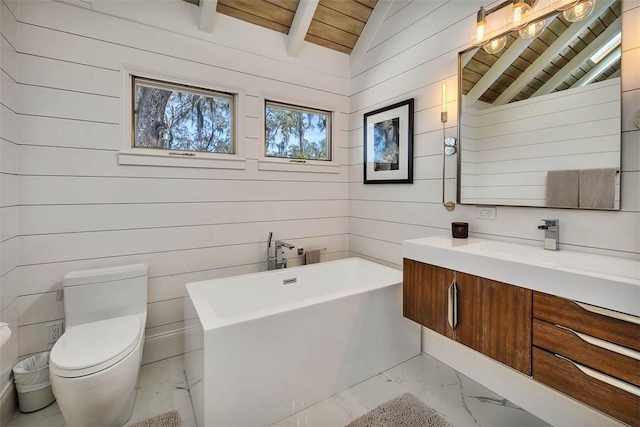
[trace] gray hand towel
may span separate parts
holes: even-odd
[[[616,172],[616,168],[606,168],[602,169],[588,169],[580,171],[579,207],[583,208],[599,208],[612,209],[614,205],[615,179]]]
[[[551,207],[579,207],[579,201],[580,170],[556,170],[547,172],[547,201],[546,206]]]
[[[320,262],[320,255],[321,249],[316,249],[318,250],[311,250],[306,252],[305,257],[305,264],[309,264],[318,263]]]

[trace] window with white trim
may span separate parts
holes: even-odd
[[[230,154],[236,154],[236,145],[234,128],[235,122],[235,98],[233,94],[151,79],[132,76],[132,119],[131,148],[137,148],[166,150],[188,156],[196,152]]]
[[[331,112],[304,107],[270,101],[265,101],[265,156],[275,158],[331,161]]]

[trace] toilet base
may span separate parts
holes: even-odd
[[[75,378],[60,377],[51,373],[51,381],[52,387],[67,426],[121,427],[127,423],[131,417],[136,395],[136,389],[142,354],[142,344],[145,338],[142,333],[140,341],[134,350],[122,360],[106,369],[93,374]]]

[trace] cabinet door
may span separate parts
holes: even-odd
[[[447,290],[453,279],[453,272],[447,269],[422,263],[405,258],[403,264],[403,315],[408,318],[424,326],[450,338],[452,337],[452,331],[447,322]]]
[[[458,323],[454,336],[457,341],[530,376],[531,373],[532,300],[532,291],[503,283],[463,273],[457,273],[458,295]]]

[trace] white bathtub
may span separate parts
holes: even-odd
[[[350,258],[313,265],[187,284],[188,296],[185,300],[186,335],[185,344],[185,366],[198,426],[266,426],[324,399],[420,353],[420,329],[418,325],[402,317],[402,272],[357,258]]]

